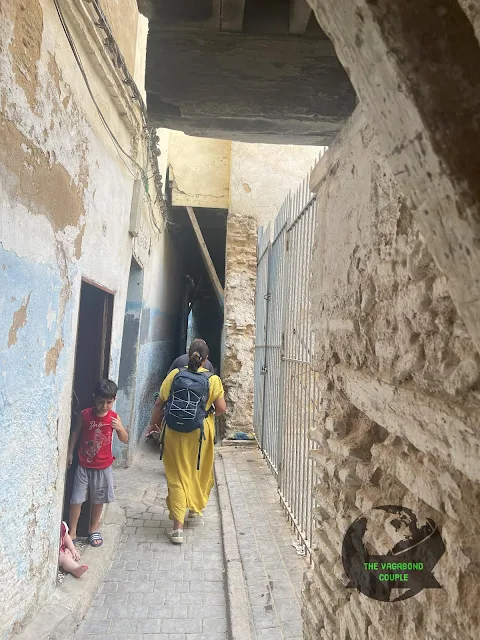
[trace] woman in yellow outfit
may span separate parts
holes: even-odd
[[[197,471],[197,463],[199,444],[199,429],[189,433],[183,433],[170,429],[167,425],[164,439],[163,460],[166,474],[168,489],[167,506],[169,510],[169,517],[173,522],[173,529],[167,534],[173,543],[180,545],[183,541],[183,527],[187,508],[191,517],[200,514],[207,504],[214,481],[213,475],[215,428],[214,416],[210,411],[204,421],[205,440],[202,444],[199,469]],[[226,409],[223,386],[219,376],[214,375],[209,378],[209,396],[205,407],[207,411],[214,405],[216,415],[221,415]],[[188,369],[195,372],[207,371],[204,366],[209,354],[208,345],[202,340],[194,340],[190,346]],[[151,424],[156,424],[169,397],[173,379],[179,371],[178,367],[170,372],[161,385],[160,394],[152,411]]]

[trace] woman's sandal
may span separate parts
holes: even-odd
[[[94,547],[98,547],[102,546],[103,542],[103,538],[99,532],[93,532],[88,535],[88,539],[91,546]]]

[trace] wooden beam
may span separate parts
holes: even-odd
[[[220,26],[220,30],[224,32],[242,32],[243,28],[243,21],[245,4],[245,0],[221,0]]]
[[[218,300],[222,311],[224,307],[224,291],[221,285],[205,241],[194,212],[193,208],[187,205],[186,209],[196,236],[207,271],[211,280]]]
[[[301,35],[305,34],[312,12],[312,9],[306,0],[290,0],[289,9],[289,33],[293,35]]]

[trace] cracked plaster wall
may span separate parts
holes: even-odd
[[[168,158],[170,169],[170,179],[172,183],[172,206],[185,206],[228,209],[230,168],[231,141],[192,137],[176,131],[169,131]]]
[[[311,639],[374,640],[388,638],[463,640],[477,638],[480,620],[478,611],[480,562],[478,502],[480,495],[478,454],[480,450],[480,358],[446,288],[446,281],[431,256],[360,107],[311,175],[311,188],[317,192],[318,216],[311,272],[312,321],[316,344],[314,365],[322,394],[311,436],[319,448],[312,453],[316,476],[315,497],[317,502],[314,567],[306,574],[303,597],[304,638]],[[428,589],[398,605],[374,601],[348,588],[341,560],[342,539],[350,523],[369,508],[384,504],[397,504],[410,508],[422,518],[431,517],[441,528],[446,551],[433,572],[442,589]],[[382,531],[379,540],[385,542],[386,531]]]
[[[170,344],[171,332],[149,318],[169,311],[170,299],[175,306],[175,294],[162,288],[164,259],[169,243],[168,235],[154,231],[144,205],[139,237],[134,242],[128,232],[133,179],[101,124],[70,51],[53,4],[44,0],[1,3],[0,14],[0,280],[3,293],[0,309],[0,408],[3,442],[0,452],[0,569],[2,600],[0,607],[0,637],[5,640],[47,599],[55,586],[71,402],[80,287],[82,276],[115,293],[109,377],[116,380],[118,375],[130,259],[133,252],[145,268],[144,324],[142,348],[157,355],[156,368],[162,365]],[[73,31],[93,92],[112,130],[123,147],[131,152],[134,142],[84,44],[83,33]],[[149,385],[148,357],[141,356],[141,385]]]

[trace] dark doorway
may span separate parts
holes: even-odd
[[[207,341],[210,349],[210,360],[216,372],[220,373],[221,359],[221,335],[223,323],[223,313],[216,297],[215,291],[203,261],[202,254],[190,220],[184,207],[172,207],[172,216],[173,222],[170,232],[182,257],[185,270],[184,294],[179,312],[179,333],[177,337],[178,346],[177,352],[182,354],[192,338],[201,337]],[[225,256],[227,211],[223,209],[211,209],[196,207],[194,211],[202,234],[222,287],[225,287]]]
[[[71,429],[73,428],[80,412],[93,404],[93,392],[95,385],[100,378],[108,378],[109,367],[113,305],[113,295],[90,283],[82,281],[81,287],[76,349],[74,379],[72,399]],[[73,463],[67,473],[65,490],[63,519],[68,522],[70,499],[73,487],[73,481],[78,462],[77,451],[75,449]],[[88,500],[83,506],[77,529],[77,536],[87,536],[89,532],[90,504]]]

